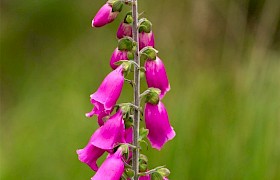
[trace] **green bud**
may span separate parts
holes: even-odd
[[[112,3],[112,11],[115,12],[121,12],[123,7],[123,2],[118,0]]]
[[[132,178],[133,177],[135,173],[134,172],[131,168],[127,168],[125,169],[125,173],[128,177]]]
[[[148,47],[150,46],[144,48],[140,51],[140,55],[141,61],[148,60],[146,59],[151,60],[155,60],[157,56],[158,51],[152,47]]]
[[[146,96],[146,101],[144,102],[154,104],[158,104],[160,99],[159,96],[161,92],[161,90],[157,88],[149,88],[149,90],[148,88],[149,92]]]
[[[163,177],[161,176],[162,175],[157,172],[155,172],[151,174],[151,180],[163,180]]]
[[[169,169],[165,168],[161,168],[156,171],[164,177],[166,177],[170,175],[170,173]]]
[[[129,37],[125,37],[121,39],[120,39],[118,43],[118,49],[121,50],[125,50],[130,51],[132,50],[134,46],[133,45],[133,39]]]
[[[147,170],[147,164],[140,164],[139,167],[139,171],[142,172],[146,172]]]
[[[132,15],[127,15],[125,18],[124,22],[128,24],[131,24],[133,22],[133,18]]]
[[[143,18],[139,20],[139,25],[140,23],[139,28],[139,33],[143,32],[147,33],[151,32],[152,28],[152,23],[148,20],[145,18]]]

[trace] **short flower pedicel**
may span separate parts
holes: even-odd
[[[175,132],[170,124],[166,109],[162,101],[167,92],[170,90],[170,86],[165,67],[162,60],[157,56],[158,52],[155,48],[155,44],[154,35],[152,31],[152,23],[145,18],[138,19],[138,9],[137,0],[108,0],[97,13],[92,21],[92,27],[101,27],[113,21],[122,10],[124,5],[131,6],[131,12],[127,12],[117,31],[118,45],[112,55],[109,63],[113,71],[108,74],[102,82],[98,89],[90,96],[90,101],[94,106],[91,112],[85,114],[88,118],[97,115],[99,127],[92,135],[89,141],[85,147],[76,151],[79,160],[89,166],[96,173],[90,180],[166,180],[170,172],[167,168],[160,166],[152,169],[148,167],[148,157],[142,154],[141,147],[142,143],[148,139],[152,147],[158,150],[162,149],[164,144],[175,137]],[[126,81],[132,85],[135,99],[131,102],[117,104],[124,85]],[[149,88],[140,95],[140,71],[145,71],[146,81]],[[140,118],[142,110],[141,104],[141,100],[145,100],[144,115],[144,124],[140,130]],[[96,162],[104,153],[108,154],[106,159],[99,167]],[[129,73],[134,73],[134,79],[127,79]],[[141,67],[140,59],[143,63],[145,67]]]

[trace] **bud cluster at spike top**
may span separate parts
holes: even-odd
[[[136,147],[132,145],[133,133],[133,116],[134,110],[140,110],[140,108],[134,107],[132,103],[126,103],[116,104],[121,94],[127,74],[133,72],[130,67],[135,65],[132,61],[137,48],[137,42],[133,42],[132,38],[132,26],[133,20],[131,12],[128,12],[123,20],[120,24],[116,35],[119,40],[118,45],[111,57],[109,64],[113,70],[106,76],[99,87],[94,93],[90,95],[90,101],[94,108],[90,112],[86,113],[86,117],[90,117],[97,116],[99,128],[94,132],[85,147],[76,151],[78,155],[78,159],[89,166],[96,173],[90,180],[128,180],[133,179],[135,172],[131,169],[132,149]],[[148,88],[140,99],[145,99],[144,116],[144,120],[146,129],[140,130],[140,137],[139,141],[145,141],[143,138],[147,137],[150,142],[152,147],[160,151],[165,143],[175,137],[175,132],[170,124],[167,112],[162,100],[166,94],[170,89],[170,86],[163,61],[157,55],[158,51],[154,49],[154,35],[152,31],[152,23],[148,20],[143,18],[138,21],[139,45],[139,54],[141,61],[145,61],[144,63],[145,75]],[[122,10],[123,5],[130,5],[130,1],[116,0],[108,0],[100,9],[92,20],[92,27],[101,27],[114,21],[114,20]],[[148,168],[148,160],[146,156],[141,153],[139,161],[139,172],[137,172],[140,180],[149,180],[162,179],[166,180],[169,174],[169,170],[163,167],[153,168],[155,169]],[[105,160],[99,167],[96,162],[103,154],[108,154]]]

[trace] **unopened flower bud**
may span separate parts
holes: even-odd
[[[117,38],[120,39],[127,36],[132,37],[132,28],[131,24],[133,21],[132,17],[132,13],[130,12],[128,12],[125,17],[123,23],[122,21],[118,28],[117,33]]]
[[[133,177],[135,173],[134,172],[131,168],[127,168],[125,169],[125,173],[128,177],[132,178]]]
[[[148,20],[146,18],[142,18],[141,20],[140,18],[139,25],[139,33],[143,32],[148,33],[150,33],[152,29],[152,23]]]
[[[157,104],[159,103],[160,97],[160,93],[161,93],[160,89],[156,88],[149,88],[149,92],[146,96],[146,103]]]
[[[108,3],[107,3],[103,5],[97,13],[92,21],[92,27],[101,27],[113,21],[117,16],[119,12],[120,11],[113,11],[112,4]]]
[[[164,177],[166,177],[170,175],[170,173],[169,169],[165,168],[161,168],[156,171]]]

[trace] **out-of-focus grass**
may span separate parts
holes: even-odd
[[[241,2],[225,1],[163,1],[159,2],[139,2],[141,8],[153,23],[157,49],[166,66],[171,84],[171,90],[163,100],[177,134],[174,140],[167,143],[161,152],[149,148],[148,152],[150,168],[165,164],[171,169],[170,179],[280,179],[280,157],[280,130],[280,67],[277,37],[277,22],[279,25],[279,3],[275,1],[251,1]],[[84,147],[93,131],[97,128],[96,118],[88,119],[83,116],[85,112],[90,111],[89,94],[93,92],[110,70],[108,62],[112,52],[116,45],[115,32],[119,22],[113,23],[101,29],[90,29],[90,20],[103,2],[82,1],[78,2],[66,2],[57,0],[37,1],[28,0],[23,2],[19,1],[2,1],[1,11],[1,120],[0,179],[88,179],[94,174],[88,167],[77,160],[75,150]],[[132,92],[130,86],[126,85],[120,101],[131,100],[131,95],[124,97]]]

